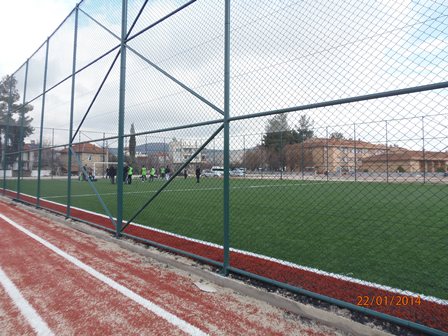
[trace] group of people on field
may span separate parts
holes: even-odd
[[[159,170],[159,175],[157,175],[156,169],[153,167],[150,168],[149,173],[149,181],[152,181],[159,176],[164,179],[169,180],[171,171],[169,167],[169,166],[165,167],[161,167]],[[143,182],[147,180],[147,168],[143,164],[141,171],[141,176],[140,178]]]
[[[140,178],[143,182],[148,180],[148,174],[149,172],[149,181],[153,181],[155,178],[160,177],[166,180],[169,180],[171,176],[171,170],[168,166],[159,168],[159,174],[158,176],[155,167],[152,167],[148,170],[144,164],[141,169],[141,174]],[[132,180],[134,173],[134,168],[130,164],[126,164],[123,168],[123,182],[126,184],[132,184]],[[106,170],[106,178],[110,179],[112,184],[116,183],[115,182],[115,177],[117,173],[115,166],[111,165]]]
[[[159,168],[159,174],[158,176],[155,167],[152,167],[148,170],[144,164],[141,169],[141,174],[140,178],[142,182],[148,181],[152,181],[156,178],[159,177],[166,180],[169,180],[171,176],[171,170],[168,166]],[[132,180],[134,173],[134,169],[131,165],[127,164],[123,167],[123,184],[132,184]],[[106,178],[110,179],[112,184],[115,184],[115,178],[117,174],[116,166],[112,165],[106,169]],[[195,169],[196,180],[198,184],[200,181],[201,170],[199,166]],[[183,174],[185,180],[188,176],[188,172],[185,168]],[[149,172],[149,180],[148,178],[148,174]]]

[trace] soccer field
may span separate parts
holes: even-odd
[[[447,299],[448,252],[447,243],[448,230],[447,185],[408,183],[393,183],[281,180],[231,179],[230,214],[231,247],[315,268],[381,284]],[[141,224],[217,244],[223,244],[223,179],[202,179],[198,185],[193,178],[177,178],[133,221]],[[132,185],[124,185],[124,218],[131,218],[165,181],[142,182],[135,179]],[[95,212],[105,213],[88,182],[72,181],[72,205]],[[67,180],[42,180],[41,197],[54,202],[66,203]],[[116,216],[116,186],[105,180],[99,180],[93,183],[112,214]],[[21,192],[36,196],[37,184],[36,180],[22,180]],[[17,181],[11,179],[6,186],[14,191],[17,187]]]

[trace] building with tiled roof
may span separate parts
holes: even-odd
[[[359,140],[328,138],[314,138],[306,140],[302,143],[289,145],[285,146],[286,162],[287,168],[291,170],[308,170],[321,174],[326,172],[331,173],[355,172],[361,165],[363,160],[368,157],[376,155],[380,155],[386,152],[387,146],[380,144],[375,144]]]
[[[448,167],[448,152],[420,151],[414,151],[401,149],[378,155],[371,156],[363,160],[361,169],[370,172],[379,172],[402,171],[411,173],[420,172],[426,172],[433,173],[441,170],[446,171]]]
[[[85,143],[81,144],[74,144],[72,147],[76,154],[76,157],[72,156],[72,174],[79,174],[80,171],[79,162],[89,170],[93,171],[95,162],[106,162],[108,157],[108,152],[107,148],[100,147],[90,143]],[[65,174],[68,170],[68,148],[64,148],[59,152],[60,156],[60,160],[62,164],[62,169]]]

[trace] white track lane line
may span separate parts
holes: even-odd
[[[194,326],[172,314],[162,308],[154,303],[144,298],[127,288],[118,283],[72,256],[40,237],[36,235],[4,215],[0,213],[0,218],[43,245],[91,275],[119,292],[152,312],[180,329],[190,335],[208,335]]]
[[[31,326],[34,331],[40,336],[49,336],[54,335],[53,333],[45,322],[31,305],[22,295],[19,290],[3,271],[0,266],[0,282],[9,296],[22,314]]]

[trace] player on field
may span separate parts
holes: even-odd
[[[150,181],[153,181],[155,176],[155,173],[156,171],[154,167],[151,167],[150,172]]]
[[[144,164],[141,169],[141,178],[142,182],[146,181],[147,179],[147,169]]]
[[[132,184],[132,183],[133,167],[129,165],[128,174],[128,184]]]

